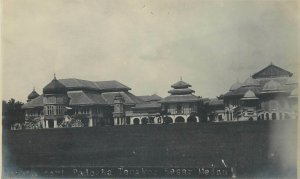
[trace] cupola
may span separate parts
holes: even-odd
[[[54,74],[54,79],[48,84],[43,88],[43,93],[46,94],[65,94],[67,91],[67,89],[62,83],[57,80],[55,75]]]
[[[34,99],[40,95],[35,91],[35,87],[32,92],[28,95],[28,100],[26,101],[32,101],[30,100]]]

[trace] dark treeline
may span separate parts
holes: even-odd
[[[10,129],[11,127],[12,126],[17,123],[24,124],[25,120],[25,114],[23,109],[22,111],[22,107],[23,103],[12,98],[8,101],[2,100],[2,124],[4,129]]]

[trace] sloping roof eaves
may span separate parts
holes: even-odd
[[[43,95],[41,95],[37,97],[26,103],[22,106],[22,109],[26,109],[33,108],[43,107]]]

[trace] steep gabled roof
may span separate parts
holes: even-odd
[[[274,65],[274,64],[271,63],[271,64],[258,72],[253,75],[252,77],[256,79],[257,78],[266,78],[283,77],[289,77],[293,75],[292,73],[279,67]]]

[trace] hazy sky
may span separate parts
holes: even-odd
[[[3,0],[3,9],[2,48],[3,56],[2,69],[3,77],[3,98],[8,99],[12,97],[24,102],[34,85],[38,93],[42,93],[42,88],[53,79],[53,72],[59,78],[77,78],[95,81],[108,80],[117,80],[132,88],[132,92],[137,95],[143,95],[156,93],[162,97],[166,96],[171,84],[177,82],[182,75],[183,80],[191,84],[197,95],[205,97],[213,97],[226,92],[237,79],[243,81],[252,74],[267,66],[271,62],[292,72],[296,72],[298,56],[297,47],[298,30],[297,23],[297,1],[268,1],[240,0],[236,1],[218,0],[209,0],[151,1],[143,0],[139,1],[111,0]]]

